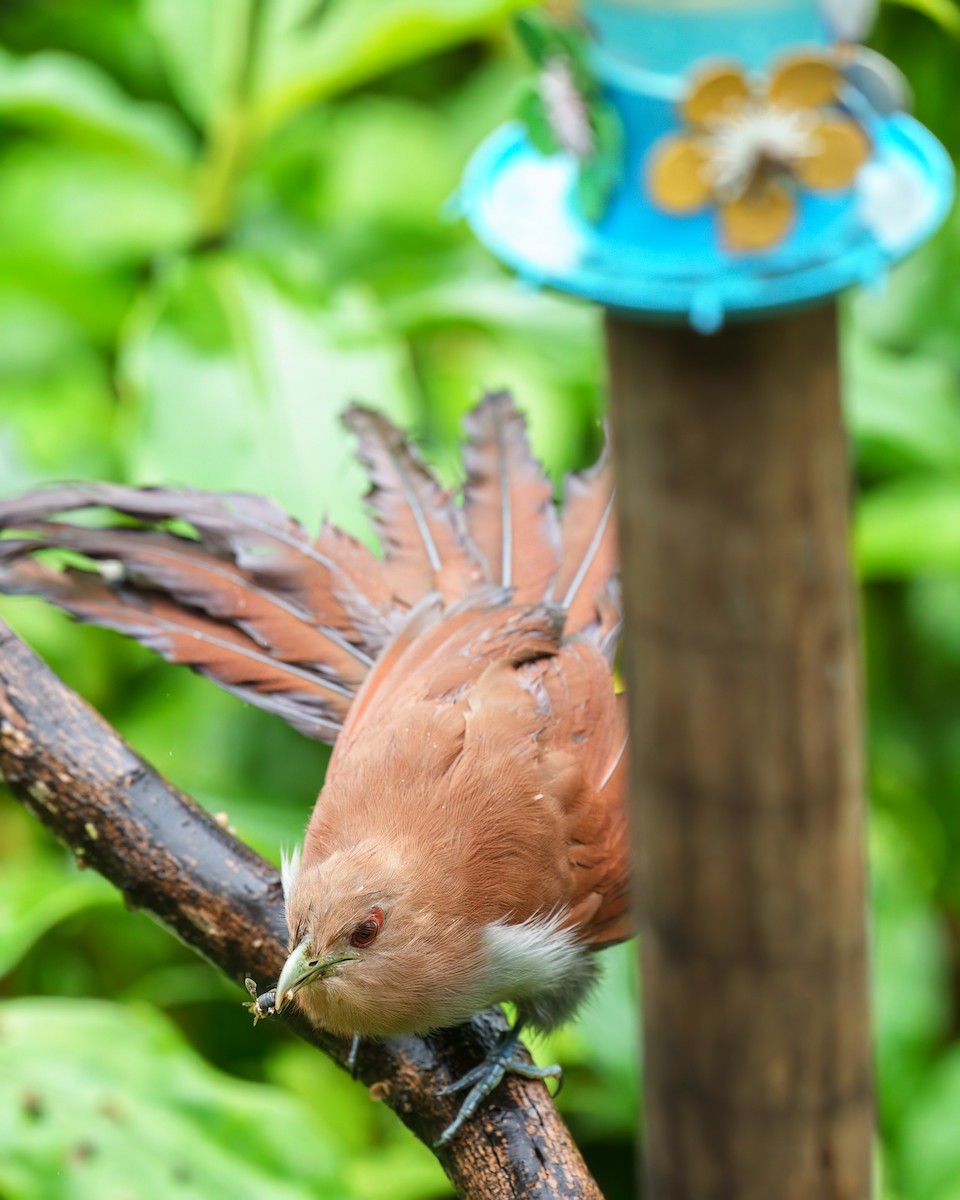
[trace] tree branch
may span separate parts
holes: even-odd
[[[145,909],[221,970],[241,983],[248,974],[264,987],[277,978],[287,950],[279,874],[273,866],[223,829],[197,804],[171,786],[129,748],[116,731],[59,679],[0,621],[0,774],[24,805],[86,864],[114,882],[132,906]],[[510,1077],[487,1106],[438,1157],[460,1197],[478,1200],[601,1200],[600,1193],[543,1085]],[[439,1098],[437,1090],[477,1064],[506,1026],[502,1015],[487,1012],[461,1028],[426,1039],[407,1037],[362,1044],[356,1074],[430,1147],[456,1113],[458,1097]],[[293,1013],[283,1017],[300,1035],[344,1065],[349,1045],[313,1028]]]

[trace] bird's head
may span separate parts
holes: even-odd
[[[348,852],[342,850],[319,862],[301,865],[297,855],[284,863],[283,878],[291,952],[278,979],[276,1008],[280,1012],[296,996],[304,1008],[317,1018],[336,1005],[353,1007],[364,994],[378,987],[385,974],[389,974],[403,938],[404,915],[402,875],[396,863],[373,848],[361,845]],[[330,1027],[329,1017],[322,1024]]]
[[[275,988],[278,1012],[294,1001],[317,1026],[341,1035],[383,1036],[438,1028],[460,1023],[491,1002],[483,988],[485,962],[482,921],[468,919],[452,905],[453,890],[440,886],[428,860],[404,843],[388,844],[372,839],[301,865],[295,858],[284,864],[284,885],[291,951]]]

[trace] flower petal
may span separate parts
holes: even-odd
[[[711,189],[704,170],[706,155],[697,143],[688,138],[671,136],[663,139],[653,147],[648,167],[648,189],[656,205],[669,213],[680,214],[691,213],[705,206],[711,196]]]
[[[733,251],[761,250],[774,245],[785,237],[793,223],[795,208],[793,197],[783,185],[773,180],[766,180],[756,184],[738,199],[721,207],[721,228],[726,246]]]
[[[827,190],[847,187],[852,183],[860,168],[870,156],[870,143],[864,130],[852,120],[839,116],[821,121],[810,134],[816,148],[813,153],[796,163],[795,172],[799,180],[808,187],[817,190]]]
[[[688,122],[695,126],[703,126],[741,109],[750,96],[750,89],[741,69],[736,64],[721,64],[699,73],[694,79],[682,106],[682,114]]]
[[[807,53],[800,53],[781,60],[769,83],[768,95],[770,102],[780,108],[793,109],[817,108],[835,101],[841,78],[840,73],[832,60],[822,55]]]

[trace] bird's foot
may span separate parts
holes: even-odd
[[[356,1080],[357,1076],[357,1063],[361,1039],[360,1034],[354,1034],[352,1040],[351,1047],[346,1060],[345,1066],[352,1079]]]
[[[557,1095],[562,1087],[562,1069],[558,1066],[539,1067],[519,1057],[517,1050],[520,1043],[519,1028],[513,1028],[498,1044],[485,1061],[467,1072],[464,1076],[440,1090],[439,1095],[443,1096],[470,1089],[455,1120],[446,1128],[435,1144],[439,1147],[449,1144],[463,1126],[476,1112],[482,1103],[501,1082],[507,1074],[515,1074],[524,1078],[545,1081],[550,1078],[558,1080]]]

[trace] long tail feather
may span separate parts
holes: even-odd
[[[482,567],[465,538],[461,511],[453,504],[450,493],[442,489],[416,449],[404,439],[398,430],[382,414],[354,405],[343,415],[346,426],[359,437],[360,457],[369,469],[371,484],[368,499],[383,546],[388,575],[395,597],[409,607],[435,591],[449,604],[460,600],[484,580]]]
[[[325,520],[320,533],[314,543],[314,550],[336,567],[336,579],[333,583],[332,599],[341,605],[350,622],[349,626],[337,626],[371,654],[377,653],[391,636],[402,613],[396,606],[393,593],[382,561],[374,556],[366,546]]]
[[[464,509],[469,537],[486,562],[488,581],[508,590],[516,604],[530,603],[543,598],[559,565],[559,537],[551,484],[530,451],[524,420],[507,392],[491,394],[465,419],[469,440],[465,453],[467,481],[464,491]]]
[[[109,587],[92,573],[69,568],[59,572],[35,560],[8,558],[0,563],[0,591],[38,596],[65,609],[81,621],[117,630],[147,645],[169,661],[184,664],[213,679],[248,702],[282,716],[307,736],[333,742],[353,698],[351,689],[297,665],[277,661],[241,630],[143,591],[133,594]]]
[[[145,522],[184,521],[196,530],[200,547],[215,557],[229,560],[256,580],[302,604],[314,625],[335,630],[355,643],[364,635],[363,651],[372,658],[391,632],[390,593],[383,571],[383,564],[363,547],[340,534],[340,551],[345,538],[349,543],[349,569],[343,570],[333,544],[321,537],[314,545],[299,524],[266,498],[244,494],[218,494],[157,488],[140,489],[111,484],[77,484],[48,489],[0,503],[0,529],[28,530],[32,524],[56,514],[90,508],[107,508]]]
[[[124,582],[127,591],[149,590],[221,620],[232,622],[278,661],[307,665],[355,690],[371,664],[371,658],[336,631],[318,629],[298,602],[258,585],[251,576],[230,562],[205,553],[194,541],[175,535],[134,528],[94,529],[62,523],[35,522],[28,531],[33,542],[0,541],[0,563],[45,548],[69,549],[105,565],[110,583]]]
[[[608,624],[604,619],[604,598],[616,605],[616,593],[609,587],[617,572],[616,522],[613,507],[613,478],[611,466],[605,453],[589,471],[569,475],[565,483],[565,502],[561,528],[562,561],[553,586],[553,600],[568,611],[567,632],[573,633]]]
[[[562,634],[585,634],[610,661],[620,629],[611,471],[605,457],[590,471],[568,478],[562,523],[558,522],[549,482],[531,454],[522,418],[507,393],[489,395],[467,420],[466,481],[461,509],[391,422],[374,412],[354,406],[345,416],[371,474],[370,502],[384,548],[385,562],[329,523],[314,540],[273,502],[253,495],[133,488],[110,484],[64,485],[0,503],[0,591],[41,595],[84,621],[119,630],[155,648],[171,661],[186,663],[252,703],[271,710],[311,736],[331,741],[350,713],[346,734],[366,724],[402,681],[432,695],[451,694],[491,658],[546,654]],[[41,559],[52,549],[84,555],[84,569],[54,570]],[[109,509],[132,522],[118,527],[90,526],[86,515]],[[405,655],[413,639],[424,662]],[[53,518],[77,512],[77,523]]]

